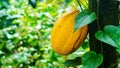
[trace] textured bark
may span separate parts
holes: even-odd
[[[90,49],[91,51],[95,51],[97,53],[102,53],[104,57],[104,61],[103,62],[99,68],[117,68],[118,66],[118,60],[117,62],[118,57],[118,53],[117,53],[115,48],[107,44],[103,43],[99,41],[95,38],[95,34],[99,29],[101,30],[105,27],[103,26],[110,25],[117,25],[119,24],[118,13],[118,5],[116,0],[89,0],[89,8],[91,12],[96,12],[97,16],[97,20],[90,24],[89,25],[89,30],[90,42],[89,40],[90,44]]]

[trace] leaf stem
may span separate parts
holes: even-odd
[[[79,1],[80,0],[76,0],[81,10],[83,11],[83,9]]]
[[[84,5],[85,8],[88,8],[88,5],[87,6],[85,5],[80,1],[80,3]],[[85,1],[86,3],[87,5],[88,3],[86,1],[86,0]]]

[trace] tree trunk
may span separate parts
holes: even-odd
[[[89,0],[89,10],[92,12],[96,12],[97,16],[97,20],[90,24],[89,25],[89,32],[90,42],[89,40],[90,44],[90,49],[91,51],[95,51],[97,53],[102,53],[104,58],[103,62],[99,68],[117,68],[118,66],[118,53],[117,53],[115,48],[109,45],[102,42],[101,42],[95,38],[95,33],[99,30],[101,30],[105,27],[103,26],[110,25],[119,25],[118,10],[118,5],[116,0]]]

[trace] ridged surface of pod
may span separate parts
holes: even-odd
[[[79,12],[78,10],[74,10],[66,12],[59,18],[58,19],[53,27],[51,35],[51,39],[50,39],[52,46],[53,50],[57,53],[61,55],[68,55],[72,53],[76,50],[77,50],[80,45],[83,42],[87,35],[88,30],[88,26],[87,25],[82,27],[83,28],[81,28],[74,32],[74,27],[75,19],[77,15]]]

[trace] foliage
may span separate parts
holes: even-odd
[[[81,64],[82,64],[81,57],[77,57],[74,59],[65,61],[64,64],[65,66],[70,67],[75,67]]]
[[[9,67],[34,67],[39,67],[41,68],[50,67],[50,68],[54,66],[54,67],[63,66],[59,63],[61,62],[65,59],[63,58],[62,60],[62,57],[58,55],[55,54],[51,49],[49,41],[50,37],[49,35],[51,31],[51,29],[55,20],[55,18],[58,14],[58,12],[57,11],[59,6],[54,3],[50,5],[45,3],[39,2],[37,3],[37,7],[33,9],[31,5],[30,7],[27,0],[10,0],[8,8],[2,8],[0,11],[1,16],[0,17],[0,54],[0,66],[4,68]]]
[[[45,68],[53,68],[51,67],[58,68],[62,68],[65,66],[62,64],[65,60],[64,56],[57,55],[52,49],[51,47],[50,40],[50,33],[54,23],[57,18],[64,12],[72,8],[78,8],[74,6],[78,6],[75,1],[70,0],[72,1],[65,0],[67,1],[59,0],[53,0],[55,1],[47,0],[43,1],[43,0],[31,2],[34,0],[4,0],[0,1],[0,27],[0,66],[1,68],[18,67],[26,67]],[[80,51],[87,51],[81,48],[73,54],[68,57],[70,58],[74,58],[78,56],[79,55],[84,54]],[[69,7],[66,7],[70,5],[73,5]],[[71,3],[71,2],[75,2],[76,3]],[[81,54],[78,54],[79,53]]]
[[[82,47],[81,47],[75,52],[67,57],[59,55],[54,52],[51,47],[50,40],[50,34],[55,21],[58,19],[63,12],[73,9],[78,9],[79,5],[79,3],[77,3],[77,0],[1,0],[0,3],[0,68],[23,68],[21,67],[30,68],[64,68],[65,66],[70,67],[80,67],[87,68],[91,66],[91,68],[95,68],[99,66],[102,63],[103,59],[102,55],[101,54],[97,54],[94,52],[88,52],[89,50],[89,43],[87,38],[85,41]],[[120,52],[119,39],[119,31],[120,31],[119,27],[112,26],[110,25],[111,26],[106,26],[104,30],[102,31],[98,31],[96,34],[96,38],[103,42],[107,43],[118,49],[116,50]],[[95,13],[91,13],[85,12],[80,9],[81,13],[76,17],[75,31],[76,30],[81,27],[90,23],[96,19]],[[88,4],[87,0],[79,0],[80,4],[81,4],[81,8],[85,10],[88,9]],[[93,57],[97,59],[95,61],[93,58]],[[80,23],[78,22],[82,22],[82,24]]]
[[[82,57],[82,63],[84,68],[98,68],[101,63],[103,62],[103,58],[102,54],[96,54],[95,52],[91,51],[90,52],[86,52]]]
[[[119,53],[120,51],[120,27],[118,26],[108,25],[104,27],[103,31],[99,30],[96,34],[96,38],[101,41],[106,43],[116,48]]]
[[[77,29],[82,27],[88,24],[93,22],[96,18],[96,14],[94,13],[90,13],[87,11],[83,11],[77,15],[75,21],[74,29],[76,32]]]

